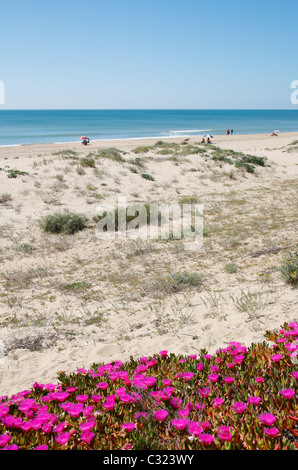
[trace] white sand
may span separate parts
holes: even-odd
[[[74,372],[81,367],[90,368],[93,362],[107,362],[151,355],[164,349],[177,354],[195,354],[205,347],[210,353],[234,340],[249,346],[253,342],[262,341],[265,330],[279,327],[283,322],[297,320],[297,290],[285,283],[277,269],[286,255],[297,246],[297,193],[298,151],[288,144],[298,139],[298,132],[272,137],[268,135],[247,135],[219,136],[213,139],[213,144],[223,149],[229,149],[267,158],[269,166],[257,168],[255,174],[246,173],[228,164],[223,165],[199,154],[173,160],[155,153],[133,154],[132,150],[141,145],[153,145],[157,139],[92,142],[87,148],[77,144],[30,145],[0,148],[0,234],[0,395],[9,395],[31,387],[35,381],[42,383],[56,382],[58,371]],[[100,241],[96,238],[93,223],[87,229],[72,236],[43,233],[38,222],[41,217],[65,209],[85,214],[91,221],[98,204],[105,202],[115,205],[119,196],[125,196],[129,202],[177,202],[182,196],[196,196],[204,206],[204,225],[207,231],[203,247],[199,252],[188,252],[181,240],[164,243],[147,240]],[[125,163],[96,158],[96,168],[84,168],[84,175],[77,172],[80,161],[54,154],[62,150],[75,150],[79,157],[109,146],[125,150]],[[164,276],[183,271],[203,274],[203,285],[172,293],[162,286]],[[75,282],[88,283],[83,289],[72,292],[64,287]],[[12,180],[7,177],[9,168],[29,173]],[[226,273],[226,264],[238,264],[237,273]],[[147,181],[141,177],[141,173],[151,174],[156,181]],[[144,169],[131,163],[136,157],[143,161]],[[199,138],[191,137],[189,143],[199,142]],[[165,140],[181,143],[183,138]],[[130,172],[133,165],[139,173]]]

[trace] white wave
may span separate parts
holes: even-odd
[[[213,130],[211,129],[197,129],[195,130],[170,130],[169,133],[180,134],[194,133],[201,132],[210,132]]]

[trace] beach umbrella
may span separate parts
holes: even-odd
[[[205,138],[213,138],[213,136],[208,134],[209,135],[204,135]]]
[[[280,131],[279,130],[275,130],[274,133],[279,133]]]
[[[79,139],[88,139],[88,137],[84,136],[83,136]]]

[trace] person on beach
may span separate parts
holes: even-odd
[[[228,128],[227,133],[228,136],[230,134],[230,130]]]
[[[205,139],[203,138],[201,142],[203,145],[205,143]]]
[[[233,133],[233,129],[231,129],[231,136]]]

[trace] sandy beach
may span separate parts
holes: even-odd
[[[103,141],[92,142],[86,147],[78,143],[31,145],[0,147],[0,395],[10,395],[29,388],[35,383],[56,383],[58,371],[73,372],[82,367],[90,368],[92,364],[152,355],[164,349],[177,354],[196,354],[203,348],[211,353],[235,340],[247,346],[254,342],[262,341],[267,330],[277,328],[285,322],[297,320],[298,292],[282,278],[279,268],[287,255],[297,249],[298,195],[298,133],[284,133],[274,137],[267,135],[232,135],[215,136],[212,147],[200,144],[200,138],[194,136],[183,146],[183,138],[164,139],[164,143],[180,145],[155,145],[158,139]],[[153,240],[142,238],[135,239],[101,240],[96,237],[94,216],[99,203],[115,205],[119,196],[124,196],[129,203],[179,203],[193,201],[204,206],[204,236],[202,249],[196,251],[188,250],[183,240]],[[42,218],[63,210],[83,214],[88,218],[87,228],[72,235],[45,233],[40,224]],[[236,152],[264,158],[266,165],[255,167],[252,173],[235,164]],[[180,273],[188,273],[188,279],[199,275],[200,282],[173,284],[171,280]],[[191,152],[199,147],[201,152]]]

